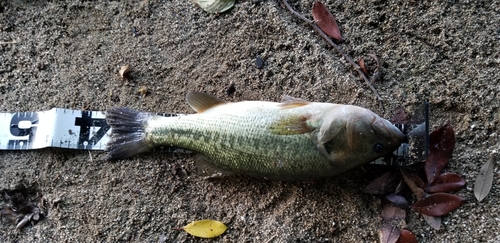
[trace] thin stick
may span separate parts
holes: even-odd
[[[341,50],[339,46],[334,43],[312,20],[308,19],[296,11],[288,4],[287,0],[281,0],[286,8],[295,16],[301,19],[313,27],[314,30],[324,39],[340,54],[350,63],[362,78],[366,84],[372,91],[376,96],[380,106],[383,111],[385,111],[382,103],[382,99],[376,90],[372,85],[370,81],[362,71],[359,65],[349,56],[345,52]]]
[[[5,44],[16,44],[19,42],[15,41],[11,41],[9,42],[0,42],[0,45]]]

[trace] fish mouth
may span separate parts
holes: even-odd
[[[392,124],[388,121],[380,118],[373,121],[372,125],[372,129],[375,133],[375,135],[381,139],[385,139],[389,141],[391,146],[392,144],[396,149],[402,143],[408,140],[406,135],[401,132],[396,126]]]

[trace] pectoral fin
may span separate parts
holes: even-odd
[[[314,130],[314,128],[308,125],[307,121],[310,117],[307,115],[302,115],[298,116],[292,116],[279,119],[272,123],[269,127],[270,132],[274,134],[281,135],[288,135],[308,133]]]
[[[191,91],[187,93],[186,98],[187,102],[191,107],[191,108],[200,113],[213,107],[223,104],[227,103],[227,102],[216,97],[208,94],[194,91]]]

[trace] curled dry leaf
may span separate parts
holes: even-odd
[[[401,169],[401,173],[405,182],[418,199],[419,200],[423,199],[425,197],[425,193],[423,189],[422,189],[425,185],[421,178],[417,175],[413,173]]]
[[[383,195],[394,192],[396,188],[401,180],[401,178],[397,172],[387,172],[370,183],[364,190],[364,192],[375,195]]]
[[[406,229],[402,229],[400,235],[400,236],[396,243],[418,243],[418,241],[415,235],[410,231]]]
[[[131,71],[131,69],[129,65],[124,65],[126,66],[122,66],[119,71],[119,75],[123,80],[124,78],[124,80],[129,78]]]
[[[199,221],[194,221],[182,228],[184,230],[191,235],[203,238],[214,238],[219,236],[225,232],[227,228],[228,227],[221,222],[213,220],[201,220]]]
[[[316,1],[313,5],[312,12],[313,18],[320,29],[326,34],[336,40],[341,41],[342,41],[342,36],[340,30],[336,21],[334,17],[324,4],[322,2]]]
[[[441,216],[445,215],[454,210],[464,203],[466,199],[452,194],[444,193],[435,193],[426,198],[422,200],[417,201],[412,207],[413,209],[422,214],[433,216]]]
[[[495,157],[491,156],[489,160],[481,167],[479,174],[476,179],[474,187],[474,194],[477,200],[480,202],[486,197],[491,189],[493,181],[493,177],[494,167]]]
[[[370,82],[372,83],[376,81],[380,78],[381,75],[380,70],[380,61],[378,57],[374,54],[367,54],[374,59],[376,63],[376,67],[374,72],[371,78],[370,77]]]
[[[427,178],[428,183],[431,184],[436,177],[440,175],[443,169],[447,164],[453,152],[455,144],[455,135],[452,127],[450,124],[446,124],[438,128],[431,133],[429,137],[429,155],[426,160],[425,165],[425,170]]]
[[[447,192],[451,192],[456,191],[463,187],[466,183],[466,181],[459,175],[455,173],[444,173],[436,177],[436,178],[432,184],[428,187],[427,191],[428,193]]]
[[[359,57],[358,64],[360,67],[362,71],[365,75],[368,75],[368,71],[365,65],[364,58],[361,57],[360,59]]]

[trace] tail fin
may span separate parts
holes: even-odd
[[[147,151],[154,146],[146,140],[146,134],[145,127],[152,114],[141,112],[126,108],[113,108],[106,111],[106,121],[111,127],[111,134],[109,143],[107,145],[106,151],[109,151],[107,160],[117,160],[126,158]]]

